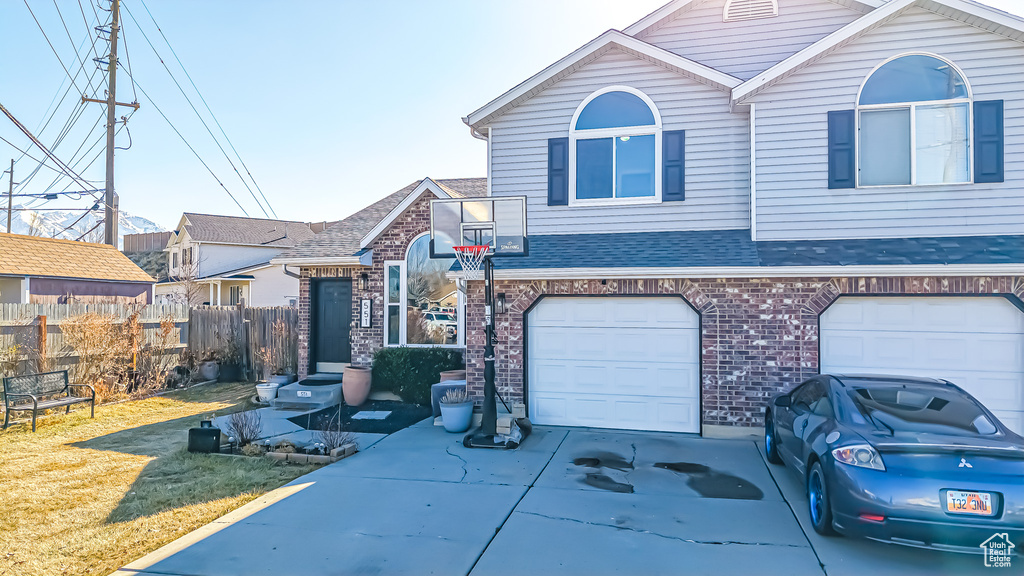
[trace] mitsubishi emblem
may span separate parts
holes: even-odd
[[[972,464],[966,461],[966,459],[962,457],[958,466],[960,468],[965,468],[963,467],[969,468],[973,468]]]

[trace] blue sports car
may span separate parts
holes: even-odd
[[[811,522],[818,533],[860,536],[887,543],[981,554],[980,545],[997,533],[1006,533],[1019,550],[1024,550],[1024,439],[1008,429],[973,397],[949,381],[877,375],[819,375],[772,399],[765,413],[765,446],[769,462],[787,465],[805,481]]]

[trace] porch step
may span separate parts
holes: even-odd
[[[278,388],[277,398],[271,401],[273,408],[297,410],[316,410],[340,404],[342,400],[341,374],[316,374],[302,381]]]

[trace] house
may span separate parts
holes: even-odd
[[[109,245],[0,233],[0,304],[117,303],[152,303],[154,280],[115,248]]]
[[[244,302],[251,306],[277,306],[296,305],[299,293],[298,273],[283,266],[269,263],[274,256],[315,236],[314,228],[323,226],[301,222],[189,213],[185,212],[163,250],[168,276],[157,284],[156,292],[158,301],[182,300],[188,293],[192,304],[233,305]]]
[[[486,194],[486,178],[438,179],[427,178],[410,184],[333,225],[316,237],[272,259],[273,264],[299,267],[300,273],[299,336],[299,378],[315,372],[339,372],[344,365],[370,366],[374,352],[381,347],[396,345],[465,347],[465,315],[460,313],[454,321],[430,318],[431,308],[459,305],[462,301],[449,274],[453,261],[429,259],[429,201],[436,198],[462,198],[481,197]],[[359,321],[364,300],[370,308],[369,322],[365,325]]]
[[[869,372],[946,377],[977,397],[1013,430],[1024,428],[1024,20],[968,0],[675,0],[621,31],[610,30],[463,118],[473,134],[488,143],[486,196],[527,198],[528,256],[495,259],[495,292],[503,296],[506,311],[497,317],[497,388],[503,396],[525,401],[531,421],[548,424],[730,435],[761,425],[767,399],[818,373]],[[373,300],[373,329],[352,331],[352,361],[364,364],[377,346],[412,344],[408,272],[418,240],[431,224],[416,202],[396,208],[357,245],[371,253],[375,269],[360,297]],[[482,282],[471,281],[456,309],[473,395],[483,395]],[[335,255],[354,266],[356,253]]]

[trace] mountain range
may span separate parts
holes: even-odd
[[[102,214],[98,212],[89,212],[79,223],[71,224],[81,216],[81,212],[69,211],[49,211],[21,210],[14,213],[11,233],[76,240],[80,238],[93,242],[103,242],[103,227],[99,226],[92,230],[102,218]],[[123,246],[123,235],[164,231],[164,229],[150,220],[121,211],[119,215],[119,231],[118,245]],[[7,212],[4,205],[0,210],[0,231],[6,231],[6,220]],[[18,204],[14,208],[22,208]]]

